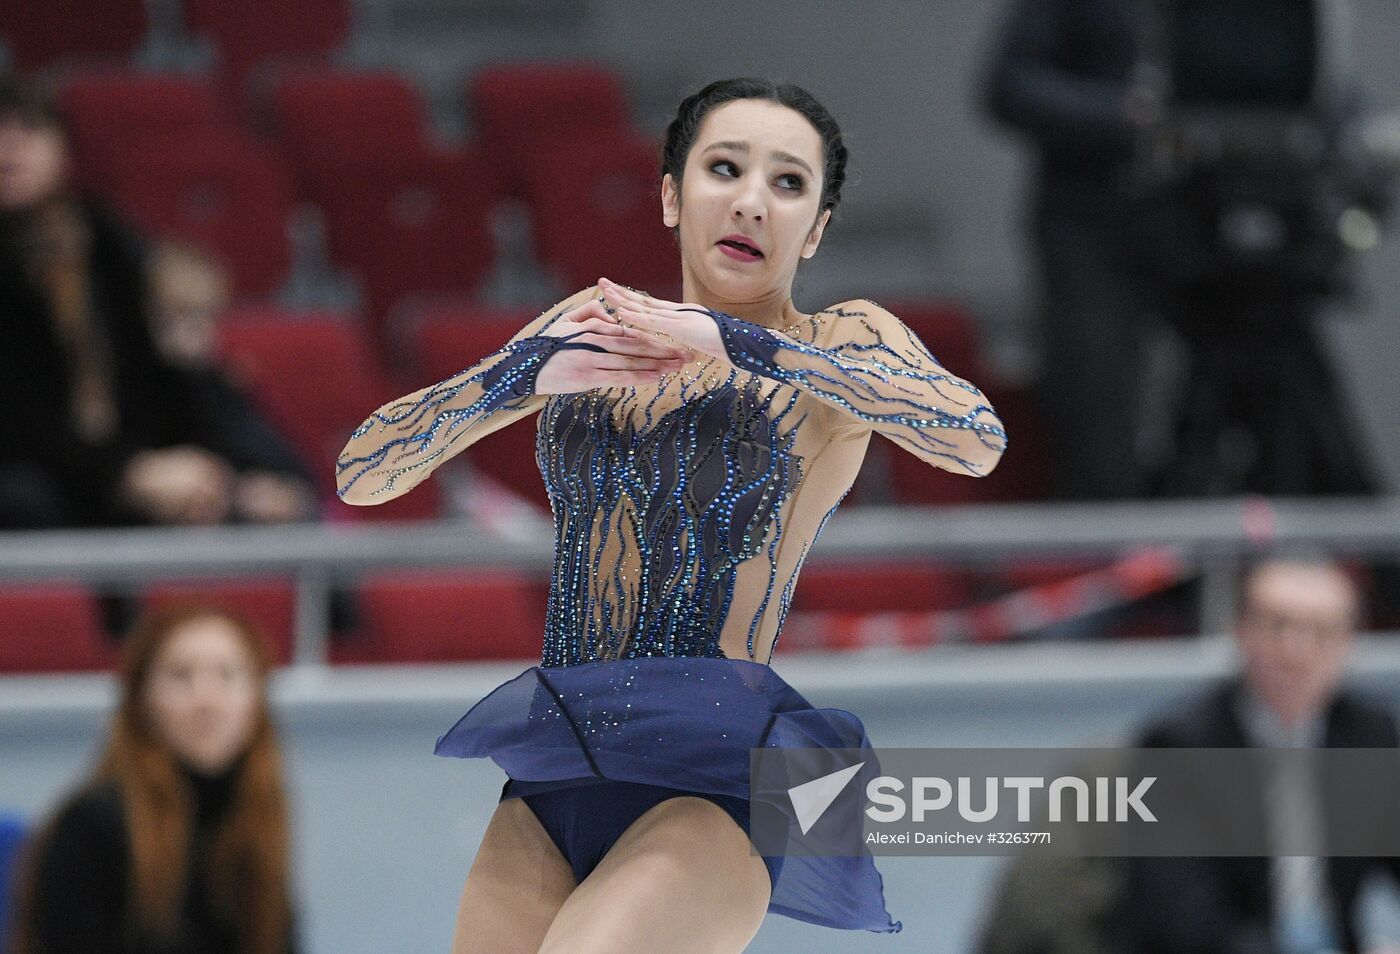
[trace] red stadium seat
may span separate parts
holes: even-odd
[[[211,39],[217,49],[220,69],[232,90],[242,95],[246,78],[253,67],[273,58],[320,58],[338,49],[348,38],[352,24],[352,5],[350,0],[298,0],[294,4],[278,0],[185,0],[186,24],[191,32]]]
[[[985,479],[968,474],[946,471],[917,457],[906,450],[891,443],[886,447],[883,438],[871,437],[871,456],[878,453],[885,462],[891,485],[898,503],[914,505],[941,506],[960,506],[987,502],[993,498]]]
[[[997,501],[1046,501],[1051,495],[1050,450],[1045,441],[1045,430],[1040,418],[1040,409],[1033,395],[1028,389],[999,383],[993,378],[983,387],[1004,424],[1008,435],[1008,450],[994,472],[983,479]]]
[[[288,221],[294,204],[290,173],[272,151],[239,135],[209,135],[192,137],[172,137],[131,147],[121,156],[113,181],[113,195],[118,204],[149,232],[193,241],[213,250],[228,262],[236,290],[243,295],[262,296],[272,294],[286,278],[290,264]]]
[[[76,671],[106,669],[115,661],[115,648],[105,636],[97,600],[87,588],[78,585],[57,583],[42,583],[0,587],[0,672]]]
[[[493,268],[494,246],[490,215],[496,195],[487,163],[475,152],[454,152],[406,146],[399,151],[374,155],[344,155],[320,164],[309,189],[324,211],[331,258],[360,275],[372,314],[381,327],[393,303],[405,295],[427,292],[473,293]]]
[[[541,653],[548,585],[537,578],[510,571],[397,572],[364,579],[358,589],[360,630],[332,647],[332,660],[338,662],[431,662],[500,659],[538,659]]]
[[[348,154],[385,153],[429,144],[432,139],[429,124],[415,87],[401,74],[390,71],[355,72],[330,68],[297,70],[284,75],[272,92],[272,106],[279,137],[290,159],[304,177],[327,159]]]
[[[911,504],[959,505],[983,502],[1045,499],[1048,492],[1045,453],[1039,438],[1041,430],[1035,420],[1035,406],[1020,389],[1001,385],[987,366],[972,317],[956,304],[936,302],[892,302],[881,303],[909,327],[943,367],[979,386],[1002,419],[1010,437],[1007,453],[994,472],[985,479],[943,472],[894,446],[878,451],[887,462],[891,486],[898,501]]]
[[[147,588],[143,595],[143,609],[158,610],[177,606],[194,605],[231,612],[248,620],[266,641],[274,663],[285,665],[292,660],[296,591],[291,581],[274,579],[241,579],[230,581],[187,581],[158,583]]]
[[[135,52],[143,42],[148,28],[147,3],[143,0],[0,0],[0,32],[10,49],[13,67],[22,72],[33,72],[65,59],[124,58]]]
[[[983,355],[974,320],[962,307],[952,302],[924,301],[895,301],[881,303],[913,332],[941,365],[953,373],[980,385],[985,376]]]
[[[221,352],[232,374],[254,394],[268,416],[301,452],[327,499],[334,499],[336,458],[353,431],[377,408],[401,393],[388,378],[357,322],[346,316],[325,313],[297,314],[270,307],[243,307],[229,314],[220,329]],[[340,519],[422,519],[438,515],[439,493],[432,479],[396,500],[372,508],[335,504],[333,514]]]
[[[931,619],[940,611],[961,609],[971,601],[973,591],[967,575],[936,564],[822,564],[804,568],[795,587],[791,609],[778,642],[778,652],[788,652],[812,649],[845,650],[884,646],[923,646],[941,639]]]
[[[449,378],[497,350],[536,315],[477,306],[440,304],[423,307],[415,316],[415,364],[424,385]],[[550,506],[536,460],[537,424],[533,419],[498,430],[473,444],[464,454],[476,468],[543,508]]]
[[[202,135],[227,128],[232,124],[212,88],[199,78],[123,70],[81,73],[66,80],[59,93],[59,103],[68,123],[73,150],[83,180],[97,188],[105,190],[113,174],[116,157],[132,145],[179,136]]]
[[[622,81],[614,71],[602,64],[581,62],[499,64],[485,68],[471,76],[467,90],[468,108],[481,143],[498,164],[498,173],[505,188],[522,195],[527,184],[517,175],[529,157],[546,141],[566,136],[578,144],[626,132],[630,129],[629,105]]]
[[[536,246],[542,261],[556,272],[568,289],[591,286],[601,275],[668,299],[679,294],[681,269],[679,251],[673,236],[661,220],[656,149],[638,137],[622,136],[555,139],[533,151],[526,162],[528,199],[536,225]]]
[[[871,613],[916,610],[940,610],[958,608],[969,601],[971,594],[966,575],[943,566],[926,564],[852,564],[846,565],[823,563],[804,567],[794,588],[792,611],[850,611]]]

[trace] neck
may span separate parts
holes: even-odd
[[[221,819],[230,806],[236,785],[239,766],[239,761],[219,771],[211,771],[197,768],[180,760],[179,766],[189,785],[190,792],[194,799],[196,818],[201,824],[211,824]]]
[[[1252,686],[1246,683],[1245,692],[1258,712],[1262,712],[1277,727],[1286,732],[1294,732],[1306,723],[1322,714],[1325,706],[1313,708],[1304,708],[1285,700],[1271,700]]]
[[[682,300],[731,315],[769,328],[780,329],[795,322],[800,315],[792,301],[790,286],[761,296],[736,298],[713,289],[698,278],[687,267],[683,267]]]

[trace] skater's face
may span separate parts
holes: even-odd
[[[215,615],[197,617],[184,623],[167,638],[153,663],[145,689],[146,713],[155,734],[183,763],[211,775],[225,770],[245,751],[253,735],[261,702],[261,688],[256,663],[231,620]]]
[[[663,218],[668,227],[678,228],[684,269],[700,285],[726,298],[747,301],[789,293],[798,262],[815,254],[831,211],[819,209],[822,196],[823,152],[820,134],[800,112],[770,101],[744,99],[726,103],[707,113],[688,155],[680,184],[668,172],[662,180]],[[723,243],[731,235],[745,236],[758,254],[751,254]]]
[[[1359,611],[1358,596],[1349,578],[1338,568],[1325,564],[1276,562],[1263,565],[1250,576],[1245,589],[1236,634],[1242,654],[1245,675],[1252,688],[1281,721],[1291,726],[1322,711],[1342,679]]]

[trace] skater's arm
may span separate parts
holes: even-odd
[[[816,343],[810,344],[721,312],[709,312],[718,324],[726,352],[737,367],[790,384],[836,409],[838,437],[869,430],[879,433],[929,463],[951,472],[984,476],[992,471],[1006,448],[1006,432],[988,400],[976,386],[944,369],[914,333],[893,315],[871,300],[859,299],[826,309],[817,316],[829,330]]]
[[[598,293],[593,286],[552,307],[527,324],[500,349],[448,379],[392,401],[375,411],[355,430],[337,461],[337,486],[340,499],[355,505],[375,505],[402,495],[427,478],[438,466],[485,436],[540,410],[549,396],[534,392],[534,380],[542,364],[559,347],[559,339],[540,335],[553,322]]]

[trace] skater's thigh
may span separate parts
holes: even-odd
[[[459,908],[452,954],[515,954],[535,954],[560,907],[577,885],[572,870],[525,801],[519,797],[502,800],[495,810],[467,878]]]

